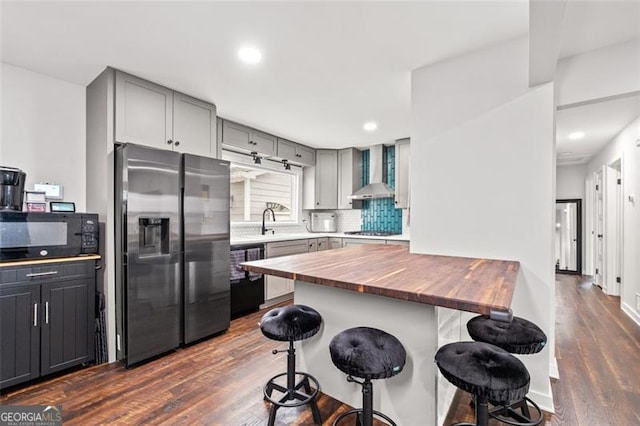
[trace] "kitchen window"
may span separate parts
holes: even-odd
[[[262,158],[261,164],[254,164],[249,156],[223,151],[223,159],[231,161],[230,174],[230,221],[234,224],[251,224],[261,223],[263,210],[268,207],[274,211],[277,223],[297,223],[299,217],[302,170],[298,167],[291,167],[291,170],[285,170],[282,163]]]

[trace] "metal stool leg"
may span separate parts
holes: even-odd
[[[362,386],[363,403],[361,409],[352,409],[339,415],[333,422],[333,426],[339,425],[342,420],[350,415],[355,414],[355,426],[372,426],[374,416],[377,416],[383,419],[392,426],[397,426],[395,422],[388,416],[378,411],[373,409],[373,386],[370,379],[366,379],[360,382],[347,375],[347,381],[359,384]]]
[[[367,379],[366,378],[362,385],[363,405],[363,411],[362,415],[363,419],[363,426],[372,426],[373,422],[373,408],[372,393],[373,393],[371,380]]]
[[[270,411],[268,425],[274,426],[277,410],[282,407],[289,408],[309,404],[315,424],[321,425],[322,421],[317,404],[317,398],[319,387],[318,381],[312,376],[306,373],[295,371],[295,350],[293,342],[291,340],[287,351],[287,371],[271,378],[264,387],[263,392],[265,401],[269,401],[272,405]],[[275,382],[276,379],[286,376],[286,387]],[[275,398],[272,394],[275,389],[283,395]],[[302,376],[302,380],[296,384],[296,375]],[[274,355],[285,350],[273,350]],[[315,389],[311,389],[311,381],[314,383]],[[304,388],[304,393],[299,389]]]
[[[477,426],[488,426],[488,420],[489,416],[488,411],[488,401],[486,397],[485,398],[477,397],[476,400],[476,422]]]

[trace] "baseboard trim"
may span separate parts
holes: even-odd
[[[538,392],[530,390],[527,396],[537,404],[544,411],[553,414],[555,413],[555,410],[553,400],[553,396],[551,392],[551,388],[549,384],[549,391],[545,394]]]
[[[627,303],[623,302],[621,305],[622,311],[627,315],[639,326],[640,326],[640,315],[633,310]]]
[[[560,378],[558,366],[557,359],[556,357],[552,357],[550,360],[549,369],[549,376],[554,379],[558,379]]]

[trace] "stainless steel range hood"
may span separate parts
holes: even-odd
[[[394,198],[394,189],[385,183],[383,181],[383,170],[385,166],[383,155],[383,145],[380,144],[370,147],[369,152],[369,184],[359,189],[347,198],[355,200],[361,200],[381,198]]]

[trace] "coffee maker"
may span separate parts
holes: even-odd
[[[0,166],[0,210],[9,210],[22,211],[22,207],[24,198],[24,190],[26,175],[22,170],[10,167]]]

